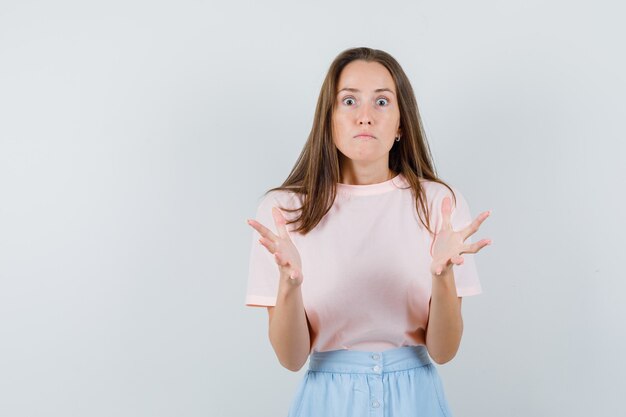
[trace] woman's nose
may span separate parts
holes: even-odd
[[[363,106],[358,115],[358,123],[361,125],[366,124],[370,124],[372,123],[372,119],[369,110],[366,106]]]

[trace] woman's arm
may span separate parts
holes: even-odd
[[[302,299],[301,286],[303,280],[300,254],[291,239],[286,226],[286,220],[279,208],[275,206],[271,208],[278,235],[274,233],[256,220],[248,219],[248,223],[262,235],[259,241],[273,256],[279,271],[279,281],[277,294],[276,305],[268,307],[269,321],[269,335],[270,341],[280,363],[286,368],[293,371],[297,371],[306,363],[310,350],[310,338],[308,324]]]
[[[285,368],[295,372],[301,369],[306,362],[310,352],[310,337],[307,320],[303,303],[300,285],[293,285],[288,282],[288,276],[281,276],[277,297],[276,306],[268,307],[269,321],[269,338],[279,361]]]
[[[429,318],[426,331],[426,345],[430,355],[434,361],[440,364],[448,362],[455,356],[460,344],[463,328],[463,323],[461,313],[461,299],[457,294],[453,269],[453,265],[461,265],[464,261],[462,254],[475,254],[491,243],[491,239],[483,239],[475,243],[464,243],[467,238],[475,233],[484,220],[490,215],[492,211],[486,211],[482,213],[466,227],[458,231],[453,230],[451,219],[451,197],[445,196],[441,204],[442,227],[433,239],[431,246],[431,255],[433,259],[431,265],[432,289]]]
[[[433,275],[432,293],[431,297],[429,318],[426,330],[426,344],[429,354],[434,361],[439,364],[443,364],[451,360],[457,353],[460,343],[463,330],[463,324],[461,312],[461,307],[462,297],[457,297],[456,287],[452,267],[448,271],[444,272],[440,275]]]

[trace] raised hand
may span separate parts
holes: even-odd
[[[270,229],[253,219],[247,219],[248,224],[261,234],[259,241],[270,253],[274,255],[274,259],[278,266],[280,271],[281,277],[288,277],[288,283],[295,285],[300,285],[303,280],[300,254],[290,238],[286,225],[286,220],[280,210],[276,207],[272,207],[272,215],[279,235],[274,234]]]
[[[492,243],[491,239],[483,239],[478,242],[470,244],[465,244],[464,241],[478,230],[483,221],[491,214],[491,210],[479,214],[473,222],[463,229],[459,231],[453,231],[451,223],[451,201],[450,197],[445,197],[442,202],[441,208],[442,222],[441,230],[435,234],[430,250],[433,260],[431,264],[431,275],[439,275],[449,271],[453,264],[460,265],[465,261],[461,255],[465,253],[476,253],[484,247]]]

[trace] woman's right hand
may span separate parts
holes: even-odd
[[[270,229],[253,219],[247,219],[248,224],[260,233],[261,237],[259,241],[274,257],[275,261],[278,265],[281,277],[288,277],[288,282],[293,285],[300,285],[303,280],[300,254],[291,239],[286,226],[286,220],[280,210],[276,207],[272,207],[272,215],[279,235],[274,234]]]

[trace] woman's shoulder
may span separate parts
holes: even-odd
[[[428,179],[420,178],[420,183],[425,194],[427,201],[431,202],[435,202],[443,200],[447,196],[453,198],[452,191],[458,200],[459,196],[463,197],[461,193],[458,188],[453,185],[448,183],[444,184],[440,182]]]
[[[273,189],[268,191],[259,197],[258,204],[259,209],[271,208],[273,206],[278,206],[291,209],[300,207],[302,204],[302,196],[294,191],[282,189],[274,190]]]
[[[289,221],[296,217],[298,212],[296,211],[287,211],[283,209],[293,210],[298,208],[298,195],[295,193],[283,190],[270,190],[258,196],[255,219],[267,227],[269,227],[275,230],[273,226],[274,222],[272,211],[272,207],[277,207],[281,212],[285,218]]]
[[[424,191],[428,193],[435,194],[447,191],[449,192],[448,188],[440,182],[420,177],[420,184],[424,190]],[[448,185],[453,188],[449,183]]]

